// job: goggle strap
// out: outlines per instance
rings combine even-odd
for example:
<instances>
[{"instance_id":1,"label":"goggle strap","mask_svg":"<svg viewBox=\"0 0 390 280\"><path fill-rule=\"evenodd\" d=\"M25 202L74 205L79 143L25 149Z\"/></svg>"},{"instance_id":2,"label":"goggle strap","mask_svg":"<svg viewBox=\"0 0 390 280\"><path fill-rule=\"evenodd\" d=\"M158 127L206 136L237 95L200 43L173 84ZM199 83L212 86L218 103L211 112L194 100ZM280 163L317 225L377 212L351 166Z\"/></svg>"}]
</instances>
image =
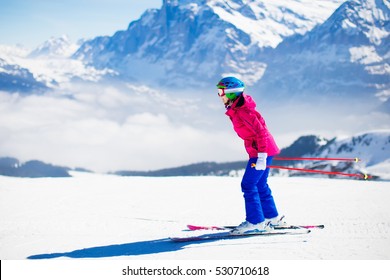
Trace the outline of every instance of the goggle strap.
<instances>
[{"instance_id":1,"label":"goggle strap","mask_svg":"<svg viewBox=\"0 0 390 280\"><path fill-rule=\"evenodd\" d=\"M243 92L245 88L243 87L239 88L234 88L228 89L224 89L224 93L226 94L227 93L234 93Z\"/></svg>"}]
</instances>

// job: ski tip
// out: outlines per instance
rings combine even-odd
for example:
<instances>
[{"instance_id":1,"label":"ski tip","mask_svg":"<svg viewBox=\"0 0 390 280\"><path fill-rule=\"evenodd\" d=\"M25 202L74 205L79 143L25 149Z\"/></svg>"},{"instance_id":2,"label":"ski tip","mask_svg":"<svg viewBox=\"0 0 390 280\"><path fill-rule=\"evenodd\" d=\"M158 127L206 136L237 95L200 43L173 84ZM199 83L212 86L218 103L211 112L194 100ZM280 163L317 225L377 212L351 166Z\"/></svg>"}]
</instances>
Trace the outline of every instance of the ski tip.
<instances>
[{"instance_id":1,"label":"ski tip","mask_svg":"<svg viewBox=\"0 0 390 280\"><path fill-rule=\"evenodd\" d=\"M224 227L214 226L203 226L191 225L187 225L187 229L192 230L190 231L201 230L222 230L226 229Z\"/></svg>"},{"instance_id":2,"label":"ski tip","mask_svg":"<svg viewBox=\"0 0 390 280\"><path fill-rule=\"evenodd\" d=\"M187 229L192 230L190 231L203 230L207 230L216 228L217 227L209 226L205 226L191 225L187 225Z\"/></svg>"},{"instance_id":3,"label":"ski tip","mask_svg":"<svg viewBox=\"0 0 390 280\"><path fill-rule=\"evenodd\" d=\"M187 225L187 228L190 230L196 230L200 227L192 225L191 225Z\"/></svg>"}]
</instances>

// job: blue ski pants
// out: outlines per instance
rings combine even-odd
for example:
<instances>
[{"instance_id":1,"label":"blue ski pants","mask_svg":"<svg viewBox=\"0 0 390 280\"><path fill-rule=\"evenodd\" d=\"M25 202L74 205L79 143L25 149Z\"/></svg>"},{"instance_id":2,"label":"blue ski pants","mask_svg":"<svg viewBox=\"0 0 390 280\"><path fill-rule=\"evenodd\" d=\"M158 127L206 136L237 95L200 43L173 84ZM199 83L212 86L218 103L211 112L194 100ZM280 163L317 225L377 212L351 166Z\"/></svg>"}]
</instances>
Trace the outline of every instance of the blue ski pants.
<instances>
[{"instance_id":1,"label":"blue ski pants","mask_svg":"<svg viewBox=\"0 0 390 280\"><path fill-rule=\"evenodd\" d=\"M242 179L241 186L245 202L246 220L247 221L253 224L256 224L262 222L267 218L273 218L279 215L271 191L267 182L268 177L269 173L269 167L264 170L257 170L251 165L256 163L257 158L250 158L247 165L244 175ZM271 164L273 157L268 155L267 160L267 166Z\"/></svg>"}]
</instances>

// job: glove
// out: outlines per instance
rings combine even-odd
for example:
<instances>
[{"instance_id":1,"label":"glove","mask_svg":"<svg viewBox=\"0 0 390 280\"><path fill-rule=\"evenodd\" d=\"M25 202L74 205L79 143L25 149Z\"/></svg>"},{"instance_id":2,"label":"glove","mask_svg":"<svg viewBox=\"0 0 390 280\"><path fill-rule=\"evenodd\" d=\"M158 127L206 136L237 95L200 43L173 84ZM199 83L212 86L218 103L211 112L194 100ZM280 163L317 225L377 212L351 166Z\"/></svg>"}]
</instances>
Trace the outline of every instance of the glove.
<instances>
[{"instance_id":1,"label":"glove","mask_svg":"<svg viewBox=\"0 0 390 280\"><path fill-rule=\"evenodd\" d=\"M257 158L255 169L258 170L265 170L266 168L267 163L266 162L267 157L267 153L258 153L258 160Z\"/></svg>"}]
</instances>

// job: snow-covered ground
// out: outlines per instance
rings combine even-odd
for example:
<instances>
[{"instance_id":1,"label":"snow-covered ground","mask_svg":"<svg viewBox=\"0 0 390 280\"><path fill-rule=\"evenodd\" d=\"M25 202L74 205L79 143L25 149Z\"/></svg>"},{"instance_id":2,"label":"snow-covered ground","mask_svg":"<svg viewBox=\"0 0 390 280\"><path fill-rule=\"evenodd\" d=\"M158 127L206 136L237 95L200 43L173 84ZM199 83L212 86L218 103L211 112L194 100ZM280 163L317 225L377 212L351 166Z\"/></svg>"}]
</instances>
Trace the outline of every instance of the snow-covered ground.
<instances>
[{"instance_id":1,"label":"snow-covered ground","mask_svg":"<svg viewBox=\"0 0 390 280\"><path fill-rule=\"evenodd\" d=\"M243 201L240 189L240 177L171 177L161 178L129 177L84 173L72 173L73 178L42 178L34 179L24 178L0 177L0 260L48 259L165 260L372 260L390 260L390 254L390 183L385 181L365 181L338 179L271 177L270 184L280 210L292 224L324 224L326 229L313 231L307 235L273 236L201 242L173 243L167 237L188 234L183 231L186 224L214 225L239 224L243 219Z\"/></svg>"}]
</instances>

